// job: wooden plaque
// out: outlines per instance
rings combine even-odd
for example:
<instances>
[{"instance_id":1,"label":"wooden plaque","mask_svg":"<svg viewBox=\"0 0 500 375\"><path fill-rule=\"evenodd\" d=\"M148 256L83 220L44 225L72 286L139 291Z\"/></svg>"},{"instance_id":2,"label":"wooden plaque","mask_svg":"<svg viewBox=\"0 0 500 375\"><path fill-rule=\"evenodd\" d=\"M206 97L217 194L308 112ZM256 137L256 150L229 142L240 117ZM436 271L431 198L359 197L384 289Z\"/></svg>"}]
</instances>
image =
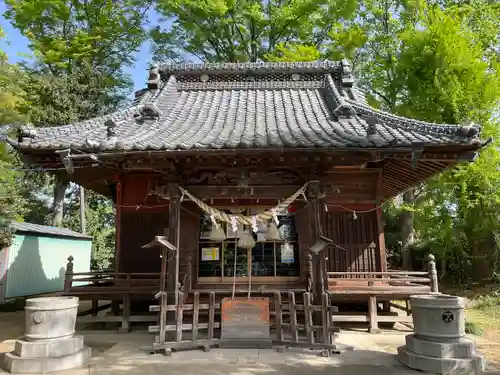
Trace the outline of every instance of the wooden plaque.
<instances>
[{"instance_id":1,"label":"wooden plaque","mask_svg":"<svg viewBox=\"0 0 500 375\"><path fill-rule=\"evenodd\" d=\"M221 307L222 322L221 327L221 339L228 340L270 340L270 325L269 302L269 298L265 297L255 297L253 298L225 298L222 300Z\"/></svg>"}]
</instances>

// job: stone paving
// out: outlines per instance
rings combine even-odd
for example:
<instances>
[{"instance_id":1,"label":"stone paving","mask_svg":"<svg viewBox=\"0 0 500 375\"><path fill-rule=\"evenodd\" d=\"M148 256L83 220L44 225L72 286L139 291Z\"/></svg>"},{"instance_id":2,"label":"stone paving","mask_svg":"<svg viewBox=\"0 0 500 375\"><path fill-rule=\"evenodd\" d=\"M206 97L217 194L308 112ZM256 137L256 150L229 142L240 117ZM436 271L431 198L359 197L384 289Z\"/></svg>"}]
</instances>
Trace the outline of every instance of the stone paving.
<instances>
[{"instance_id":1,"label":"stone paving","mask_svg":"<svg viewBox=\"0 0 500 375\"><path fill-rule=\"evenodd\" d=\"M89 364L83 368L59 372L58 375L153 375L157 374L182 375L264 375L275 373L282 375L297 375L301 374L314 375L424 375L425 373L411 370L398 362L394 355L397 347L404 344L404 336L412 331L404 328L399 330L384 331L379 334L368 334L362 331L342 330L338 342L352 346L356 350L325 358L319 356L317 352L298 349L290 349L282 353L272 350L213 349L207 353L195 350L173 353L172 357L166 357L160 354L151 355L138 349L141 345L151 344L152 336L144 333L116 334L112 333L85 333L85 343L93 349L93 357ZM14 340L22 335L24 324L24 311L12 313L0 313L0 353L9 351L13 349ZM475 338L478 346L499 345L479 337ZM487 375L500 375L500 371L492 369Z\"/></svg>"}]
</instances>

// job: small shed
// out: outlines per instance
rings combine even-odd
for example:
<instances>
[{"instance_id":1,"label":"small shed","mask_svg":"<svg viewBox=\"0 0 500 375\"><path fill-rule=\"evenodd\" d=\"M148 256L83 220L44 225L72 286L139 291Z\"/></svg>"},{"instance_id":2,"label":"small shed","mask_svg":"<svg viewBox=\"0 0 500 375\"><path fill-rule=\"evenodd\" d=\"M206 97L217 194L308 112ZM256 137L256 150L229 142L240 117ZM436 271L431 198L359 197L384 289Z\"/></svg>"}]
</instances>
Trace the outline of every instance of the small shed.
<instances>
[{"instance_id":1,"label":"small shed","mask_svg":"<svg viewBox=\"0 0 500 375\"><path fill-rule=\"evenodd\" d=\"M67 259L70 255L74 257L75 263L74 272L90 272L92 237L68 229L21 222L12 222L10 226L14 234L11 246L0 248L0 302L12 298L62 291L64 286L64 278Z\"/></svg>"}]
</instances>

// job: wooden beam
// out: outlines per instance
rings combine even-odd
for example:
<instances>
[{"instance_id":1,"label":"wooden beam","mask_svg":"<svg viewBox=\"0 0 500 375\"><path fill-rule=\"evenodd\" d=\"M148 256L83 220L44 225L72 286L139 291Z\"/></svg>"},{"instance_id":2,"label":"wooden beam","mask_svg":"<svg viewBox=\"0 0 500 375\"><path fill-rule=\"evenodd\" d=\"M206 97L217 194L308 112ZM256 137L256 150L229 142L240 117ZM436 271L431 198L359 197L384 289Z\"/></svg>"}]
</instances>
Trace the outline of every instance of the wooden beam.
<instances>
[{"instance_id":1,"label":"wooden beam","mask_svg":"<svg viewBox=\"0 0 500 375\"><path fill-rule=\"evenodd\" d=\"M269 185L253 185L246 188L240 188L236 186L198 185L189 185L184 188L198 198L202 199L209 198L248 198L271 199L283 199L295 193L302 185L277 185L273 186Z\"/></svg>"}]
</instances>

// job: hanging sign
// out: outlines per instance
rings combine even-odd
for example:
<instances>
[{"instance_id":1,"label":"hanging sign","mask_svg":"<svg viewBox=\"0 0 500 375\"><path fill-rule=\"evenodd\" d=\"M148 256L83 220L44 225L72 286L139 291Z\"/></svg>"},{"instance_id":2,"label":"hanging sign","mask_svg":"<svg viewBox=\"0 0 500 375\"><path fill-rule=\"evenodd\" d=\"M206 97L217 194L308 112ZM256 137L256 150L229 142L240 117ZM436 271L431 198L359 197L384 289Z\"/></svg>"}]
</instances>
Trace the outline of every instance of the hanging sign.
<instances>
[{"instance_id":1,"label":"hanging sign","mask_svg":"<svg viewBox=\"0 0 500 375\"><path fill-rule=\"evenodd\" d=\"M215 247L211 247L209 248L202 248L202 261L218 261L219 259L219 248Z\"/></svg>"},{"instance_id":2,"label":"hanging sign","mask_svg":"<svg viewBox=\"0 0 500 375\"><path fill-rule=\"evenodd\" d=\"M281 245L281 262L284 263L294 263L294 250L293 246L289 243L286 242Z\"/></svg>"}]
</instances>

